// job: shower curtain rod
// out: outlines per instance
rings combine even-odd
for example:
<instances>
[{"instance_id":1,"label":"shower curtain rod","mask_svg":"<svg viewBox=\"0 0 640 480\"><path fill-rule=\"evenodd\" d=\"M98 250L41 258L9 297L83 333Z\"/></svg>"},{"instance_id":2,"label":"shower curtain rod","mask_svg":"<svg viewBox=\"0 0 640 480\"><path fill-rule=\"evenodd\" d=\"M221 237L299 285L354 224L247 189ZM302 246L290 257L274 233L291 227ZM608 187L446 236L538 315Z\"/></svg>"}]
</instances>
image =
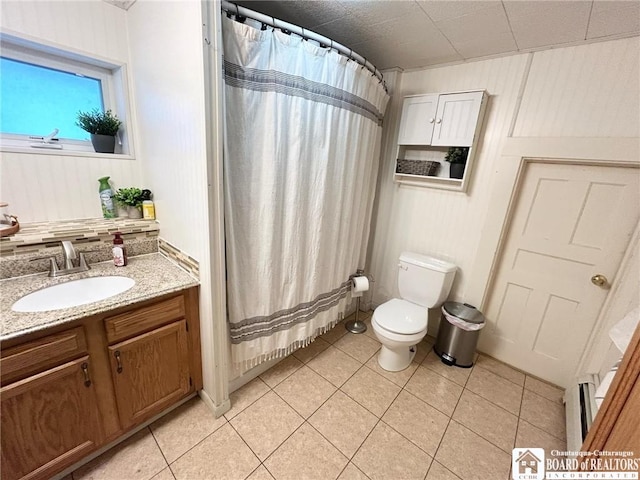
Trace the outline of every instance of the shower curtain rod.
<instances>
[{"instance_id":1,"label":"shower curtain rod","mask_svg":"<svg viewBox=\"0 0 640 480\"><path fill-rule=\"evenodd\" d=\"M375 76L379 79L386 92L387 88L382 73L369 61L349 48L331 39L304 28L241 6L226 0L222 0L221 3L222 10L235 15L251 18L267 25L294 33L305 39L310 39L336 50L365 67Z\"/></svg>"}]
</instances>

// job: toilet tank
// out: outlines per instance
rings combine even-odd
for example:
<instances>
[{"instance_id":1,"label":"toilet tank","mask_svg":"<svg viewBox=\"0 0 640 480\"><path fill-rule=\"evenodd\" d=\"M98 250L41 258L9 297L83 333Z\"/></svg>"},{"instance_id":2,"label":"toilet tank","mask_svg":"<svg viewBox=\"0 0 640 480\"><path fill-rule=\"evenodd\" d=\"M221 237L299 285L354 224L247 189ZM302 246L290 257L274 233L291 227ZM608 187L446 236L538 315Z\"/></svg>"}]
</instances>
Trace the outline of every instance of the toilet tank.
<instances>
[{"instance_id":1,"label":"toilet tank","mask_svg":"<svg viewBox=\"0 0 640 480\"><path fill-rule=\"evenodd\" d=\"M443 303L449 294L457 268L454 264L427 256L411 252L403 252L400 257L398 277L398 285L400 294L402 298L416 304L429 308L435 307Z\"/></svg>"}]
</instances>

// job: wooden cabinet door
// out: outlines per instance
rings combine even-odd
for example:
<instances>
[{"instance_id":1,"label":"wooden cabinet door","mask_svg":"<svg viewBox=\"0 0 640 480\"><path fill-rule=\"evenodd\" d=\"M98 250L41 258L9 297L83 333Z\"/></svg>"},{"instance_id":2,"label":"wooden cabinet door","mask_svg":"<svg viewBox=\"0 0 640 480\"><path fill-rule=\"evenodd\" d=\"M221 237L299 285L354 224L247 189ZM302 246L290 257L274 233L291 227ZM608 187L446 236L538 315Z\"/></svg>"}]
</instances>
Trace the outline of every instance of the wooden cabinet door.
<instances>
[{"instance_id":1,"label":"wooden cabinet door","mask_svg":"<svg viewBox=\"0 0 640 480\"><path fill-rule=\"evenodd\" d=\"M464 146L468 147L472 146L483 98L483 92L470 92L472 93L444 94L439 96L431 145L438 146Z\"/></svg>"},{"instance_id":2,"label":"wooden cabinet door","mask_svg":"<svg viewBox=\"0 0 640 480\"><path fill-rule=\"evenodd\" d=\"M408 97L404 99L399 133L398 144L403 145L430 145L434 128L439 94L437 95L424 95L412 97Z\"/></svg>"},{"instance_id":3,"label":"wooden cabinet door","mask_svg":"<svg viewBox=\"0 0 640 480\"><path fill-rule=\"evenodd\" d=\"M47 478L78 461L100 445L104 437L102 425L97 405L95 389L91 382L89 356L80 358L0 388L1 412L1 452L3 480Z\"/></svg>"},{"instance_id":4,"label":"wooden cabinet door","mask_svg":"<svg viewBox=\"0 0 640 480\"><path fill-rule=\"evenodd\" d=\"M186 322L182 320L113 345L109 349L112 375L120 421L124 429L143 421L158 413L188 393L190 389L190 381Z\"/></svg>"}]
</instances>

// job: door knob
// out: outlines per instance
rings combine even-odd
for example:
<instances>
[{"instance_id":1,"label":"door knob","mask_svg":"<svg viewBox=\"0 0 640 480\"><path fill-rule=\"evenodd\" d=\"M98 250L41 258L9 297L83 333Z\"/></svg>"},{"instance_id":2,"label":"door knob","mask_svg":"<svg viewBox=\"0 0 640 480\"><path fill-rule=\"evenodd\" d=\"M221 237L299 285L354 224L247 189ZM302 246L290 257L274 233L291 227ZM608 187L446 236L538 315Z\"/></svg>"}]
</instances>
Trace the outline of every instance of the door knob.
<instances>
[{"instance_id":1,"label":"door knob","mask_svg":"<svg viewBox=\"0 0 640 480\"><path fill-rule=\"evenodd\" d=\"M606 286L608 283L607 279L604 275L598 274L595 275L591 277L591 282L595 285L601 287Z\"/></svg>"},{"instance_id":2,"label":"door knob","mask_svg":"<svg viewBox=\"0 0 640 480\"><path fill-rule=\"evenodd\" d=\"M435 119L433 118L429 118L429 123L434 123Z\"/></svg>"},{"instance_id":3,"label":"door knob","mask_svg":"<svg viewBox=\"0 0 640 480\"><path fill-rule=\"evenodd\" d=\"M436 123L439 124L442 122L442 119L440 118L436 120Z\"/></svg>"}]
</instances>

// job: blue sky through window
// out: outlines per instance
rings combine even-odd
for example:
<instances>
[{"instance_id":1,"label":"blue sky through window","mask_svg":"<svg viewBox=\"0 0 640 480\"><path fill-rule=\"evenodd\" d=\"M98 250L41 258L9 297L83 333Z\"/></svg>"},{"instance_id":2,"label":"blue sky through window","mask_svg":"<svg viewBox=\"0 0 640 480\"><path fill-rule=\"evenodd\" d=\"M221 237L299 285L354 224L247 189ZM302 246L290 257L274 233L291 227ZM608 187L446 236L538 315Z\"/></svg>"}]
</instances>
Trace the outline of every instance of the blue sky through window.
<instances>
[{"instance_id":1,"label":"blue sky through window","mask_svg":"<svg viewBox=\"0 0 640 480\"><path fill-rule=\"evenodd\" d=\"M103 110L102 88L100 80L18 61L2 57L0 61L0 129L4 133L45 136L56 128L60 129L57 137L79 140L89 139L89 134L75 125L78 110L87 111L97 108Z\"/></svg>"}]
</instances>

